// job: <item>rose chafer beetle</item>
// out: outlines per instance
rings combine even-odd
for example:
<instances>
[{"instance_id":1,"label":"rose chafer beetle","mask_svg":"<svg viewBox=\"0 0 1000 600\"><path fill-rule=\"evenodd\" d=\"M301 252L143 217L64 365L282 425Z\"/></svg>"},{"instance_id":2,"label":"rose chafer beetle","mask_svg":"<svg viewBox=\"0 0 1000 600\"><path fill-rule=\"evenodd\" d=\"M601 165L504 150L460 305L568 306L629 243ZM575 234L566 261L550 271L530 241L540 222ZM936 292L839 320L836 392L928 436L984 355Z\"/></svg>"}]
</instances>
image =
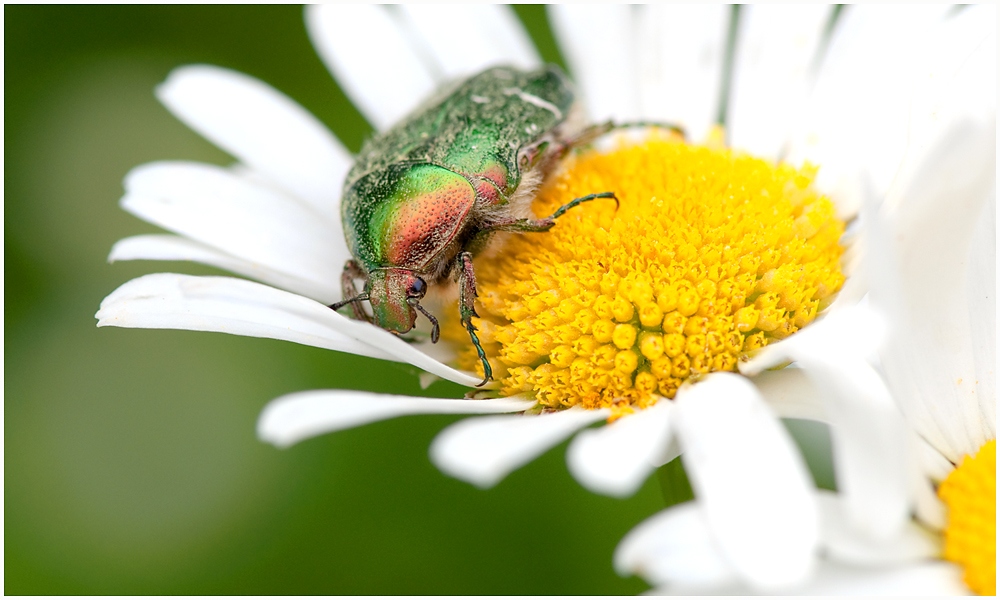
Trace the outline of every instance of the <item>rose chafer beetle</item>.
<instances>
[{"instance_id":1,"label":"rose chafer beetle","mask_svg":"<svg viewBox=\"0 0 1000 600\"><path fill-rule=\"evenodd\" d=\"M493 375L472 321L477 290L472 257L484 249L494 232L543 232L553 227L557 218L575 205L599 198L616 199L613 192L601 192L575 199L544 219L534 219L529 207L539 186L566 152L612 129L612 124L585 127L572 85L559 68L551 65L530 72L504 67L492 68L445 89L390 130L367 140L346 179L342 197L341 214L345 237L354 259L347 261L341 279L344 300L330 307L336 310L350 303L354 316L400 335L413 329L418 310L432 323L431 340L437 342L439 331L438 322L420 303L429 287L456 277L458 284L460 317L478 352L485 374L483 386ZM368 316L359 302L368 300L373 314ZM364 290L358 293L354 282L364 280Z\"/></svg>"}]
</instances>

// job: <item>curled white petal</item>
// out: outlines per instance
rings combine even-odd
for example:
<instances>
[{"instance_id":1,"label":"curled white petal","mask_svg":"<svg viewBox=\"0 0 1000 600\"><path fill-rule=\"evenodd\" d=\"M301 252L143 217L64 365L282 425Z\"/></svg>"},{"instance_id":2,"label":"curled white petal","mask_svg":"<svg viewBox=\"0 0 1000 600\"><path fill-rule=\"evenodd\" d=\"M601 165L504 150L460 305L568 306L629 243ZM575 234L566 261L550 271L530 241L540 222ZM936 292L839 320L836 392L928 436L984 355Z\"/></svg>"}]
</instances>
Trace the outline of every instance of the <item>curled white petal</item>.
<instances>
[{"instance_id":1,"label":"curled white petal","mask_svg":"<svg viewBox=\"0 0 1000 600\"><path fill-rule=\"evenodd\" d=\"M446 474L483 488L491 488L509 474L587 425L606 418L609 414L608 409L588 410L572 408L560 412L536 415L487 417L463 420L446 428L435 438L430 448L431 461Z\"/></svg>"},{"instance_id":2,"label":"curled white petal","mask_svg":"<svg viewBox=\"0 0 1000 600\"><path fill-rule=\"evenodd\" d=\"M654 585L675 585L695 587L703 586L711 590L737 580L737 574L731 567L714 539L705 517L703 508L698 502L688 502L664 510L647 519L631 530L619 543L614 554L614 568L620 576L637 575Z\"/></svg>"},{"instance_id":3,"label":"curled white petal","mask_svg":"<svg viewBox=\"0 0 1000 600\"><path fill-rule=\"evenodd\" d=\"M405 415L426 414L486 414L524 411L534 406L535 402L514 397L482 400L425 398L343 390L315 390L285 395L269 402L258 417L257 434L260 439L280 447L287 447L306 439L327 433Z\"/></svg>"},{"instance_id":4,"label":"curled white petal","mask_svg":"<svg viewBox=\"0 0 1000 600\"><path fill-rule=\"evenodd\" d=\"M863 357L874 351L885 337L885 324L879 315L869 310L846 308L833 314L829 314L784 340L770 344L756 351L750 360L738 363L739 372L751 377L796 360L801 348L829 348L835 351Z\"/></svg>"},{"instance_id":5,"label":"curled white petal","mask_svg":"<svg viewBox=\"0 0 1000 600\"><path fill-rule=\"evenodd\" d=\"M306 9L306 26L313 44L321 58L357 108L378 130L386 130L407 114L420 102L435 90L436 82L428 66L415 51L410 42L408 32L384 7L373 5L327 4L319 6L311 6Z\"/></svg>"},{"instance_id":6,"label":"curled white petal","mask_svg":"<svg viewBox=\"0 0 1000 600\"><path fill-rule=\"evenodd\" d=\"M477 378L448 367L419 352L397 336L366 323L351 320L308 298L249 281L224 277L199 277L168 273L158 273L144 276L125 283L103 300L97 315L99 326L180 329L211 331L283 340L371 357L409 363L454 382L471 387L480 382Z\"/></svg>"},{"instance_id":7,"label":"curled white petal","mask_svg":"<svg viewBox=\"0 0 1000 600\"><path fill-rule=\"evenodd\" d=\"M635 493L653 470L667 448L671 438L669 419L673 407L671 402L664 398L652 407L621 418L608 426L582 431L572 441L567 451L567 462L570 472L584 487L593 492L618 497L626 497Z\"/></svg>"},{"instance_id":8,"label":"curled white petal","mask_svg":"<svg viewBox=\"0 0 1000 600\"><path fill-rule=\"evenodd\" d=\"M145 220L252 263L260 263L266 268L314 283L318 287L337 280L348 256L339 226L335 220L322 217L277 191L269 189L221 167L192 162L156 162L134 168L125 179L126 195L121 199L122 208ZM339 300L339 290L335 297L318 298L326 303Z\"/></svg>"},{"instance_id":9,"label":"curled white petal","mask_svg":"<svg viewBox=\"0 0 1000 600\"><path fill-rule=\"evenodd\" d=\"M336 218L339 214L339 198L344 176L352 162L351 156L325 126L306 110L285 95L264 83L242 73L209 65L192 65L175 69L156 90L157 96L172 113L204 137L306 202L328 218Z\"/></svg>"},{"instance_id":10,"label":"curled white petal","mask_svg":"<svg viewBox=\"0 0 1000 600\"><path fill-rule=\"evenodd\" d=\"M526 31L511 8L507 6L480 4L455 4L445 5L423 4L409 4L399 7L411 27L410 33L418 36L421 46L433 57L438 76L446 80L472 75L490 66L510 65L524 69L540 67L541 61Z\"/></svg>"},{"instance_id":11,"label":"curled white petal","mask_svg":"<svg viewBox=\"0 0 1000 600\"><path fill-rule=\"evenodd\" d=\"M772 410L780 417L828 422L829 417L819 395L820 390L813 380L801 369L793 365L779 370L763 372L753 378L753 383Z\"/></svg>"},{"instance_id":12,"label":"curled white petal","mask_svg":"<svg viewBox=\"0 0 1000 600\"><path fill-rule=\"evenodd\" d=\"M852 524L844 498L836 493L820 490L818 495L821 517L821 542L826 554L829 558L845 564L871 567L904 564L908 562L934 558L940 554L940 538L908 519L893 537L876 541L868 537L855 535L855 529Z\"/></svg>"},{"instance_id":13,"label":"curled white petal","mask_svg":"<svg viewBox=\"0 0 1000 600\"><path fill-rule=\"evenodd\" d=\"M805 580L813 567L814 553L818 538L818 516L811 478L790 436L747 379L734 374L716 373L677 391L675 424L684 452L682 457L696 495L703 507L710 526L724 553L738 573L753 586L765 590L788 588Z\"/></svg>"},{"instance_id":14,"label":"curled white petal","mask_svg":"<svg viewBox=\"0 0 1000 600\"><path fill-rule=\"evenodd\" d=\"M784 358L796 361L804 373L813 379L832 428L838 487L844 493L852 522L863 534L874 540L884 540L894 535L908 518L912 500L908 480L913 465L908 454L907 428L882 379L864 359L877 340L881 337L879 319L869 311L855 307L830 316L781 342L780 351Z\"/></svg>"}]
</instances>

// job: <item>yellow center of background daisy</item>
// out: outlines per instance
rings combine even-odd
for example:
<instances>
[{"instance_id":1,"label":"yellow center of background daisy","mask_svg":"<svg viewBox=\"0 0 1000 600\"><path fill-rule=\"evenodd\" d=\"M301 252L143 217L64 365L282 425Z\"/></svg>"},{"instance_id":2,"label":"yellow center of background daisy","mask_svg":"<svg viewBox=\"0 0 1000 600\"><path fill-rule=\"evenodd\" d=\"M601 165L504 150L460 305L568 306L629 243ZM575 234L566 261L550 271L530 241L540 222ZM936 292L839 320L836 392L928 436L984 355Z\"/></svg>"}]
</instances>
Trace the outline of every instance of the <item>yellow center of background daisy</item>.
<instances>
[{"instance_id":1,"label":"yellow center of background daisy","mask_svg":"<svg viewBox=\"0 0 1000 600\"><path fill-rule=\"evenodd\" d=\"M975 457L966 457L941 485L938 494L949 507L948 525L945 531L945 558L961 565L965 568L964 582L979 595L996 595L996 558L995 554L996 536L996 440L984 444Z\"/></svg>"},{"instance_id":2,"label":"yellow center of background daisy","mask_svg":"<svg viewBox=\"0 0 1000 600\"><path fill-rule=\"evenodd\" d=\"M478 290L479 335L504 394L528 392L545 408L645 407L661 396L672 398L685 378L714 371L732 371L743 354L789 335L811 322L842 284L839 238L844 231L830 201L811 188L816 169L796 169L723 149L685 144L678 139L655 135L642 144L625 145L607 154L592 152L570 160L565 169L543 188L532 206L536 216L547 216L578 196L613 191L621 204L603 198L577 206L557 219L555 227L547 232L511 235L499 253L479 257L475 262ZM461 355L460 366L483 374L474 349L466 346ZM467 333L454 321L444 327L446 336L467 346Z\"/></svg>"}]
</instances>

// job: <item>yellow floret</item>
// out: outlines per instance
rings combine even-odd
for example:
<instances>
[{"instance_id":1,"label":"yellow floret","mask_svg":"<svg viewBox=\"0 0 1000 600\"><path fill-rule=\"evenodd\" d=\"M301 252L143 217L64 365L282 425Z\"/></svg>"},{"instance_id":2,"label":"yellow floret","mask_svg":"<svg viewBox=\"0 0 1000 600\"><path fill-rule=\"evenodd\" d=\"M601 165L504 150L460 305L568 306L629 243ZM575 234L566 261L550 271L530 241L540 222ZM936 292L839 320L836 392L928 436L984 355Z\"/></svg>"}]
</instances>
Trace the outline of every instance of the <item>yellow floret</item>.
<instances>
[{"instance_id":1,"label":"yellow floret","mask_svg":"<svg viewBox=\"0 0 1000 600\"><path fill-rule=\"evenodd\" d=\"M839 268L843 224L835 218L832 204L812 188L814 168L795 169L721 148L717 145L698 146L655 135L641 144L626 145L606 154L593 152L571 160L563 172L546 183L532 206L536 216L546 216L573 199L597 192L614 192L619 200L598 199L566 211L549 232L512 235L500 251L475 258L480 318L474 319L503 394L530 393L546 407L612 407L619 416L624 405L643 407L662 397L672 398L685 378L718 370L733 370L743 355L794 332L814 320L822 300L841 288L844 279ZM443 322L444 335L465 347L459 360L462 367L483 372L463 327Z\"/></svg>"},{"instance_id":2,"label":"yellow floret","mask_svg":"<svg viewBox=\"0 0 1000 600\"><path fill-rule=\"evenodd\" d=\"M945 558L965 567L964 579L971 589L981 595L996 595L996 558L995 554L996 536L996 440L984 444L975 457L965 457L963 461L940 486L939 495L949 508L948 526L945 531Z\"/></svg>"}]
</instances>

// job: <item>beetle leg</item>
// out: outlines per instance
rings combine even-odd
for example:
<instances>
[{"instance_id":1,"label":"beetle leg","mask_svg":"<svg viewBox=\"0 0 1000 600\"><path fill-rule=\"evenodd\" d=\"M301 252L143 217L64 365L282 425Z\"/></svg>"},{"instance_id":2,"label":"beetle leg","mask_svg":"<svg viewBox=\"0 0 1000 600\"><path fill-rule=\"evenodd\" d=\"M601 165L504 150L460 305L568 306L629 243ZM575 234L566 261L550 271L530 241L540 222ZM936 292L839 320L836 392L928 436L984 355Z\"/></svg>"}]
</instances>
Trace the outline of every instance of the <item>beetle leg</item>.
<instances>
[{"instance_id":1,"label":"beetle leg","mask_svg":"<svg viewBox=\"0 0 1000 600\"><path fill-rule=\"evenodd\" d=\"M367 274L354 259L350 259L345 264L341 277L342 292L343 300L334 304L329 307L335 311L344 306L350 303L355 320L372 322L371 318L366 314L360 302L369 298L365 293L359 294L354 283L355 279L367 279Z\"/></svg>"},{"instance_id":2,"label":"beetle leg","mask_svg":"<svg viewBox=\"0 0 1000 600\"><path fill-rule=\"evenodd\" d=\"M678 134L686 140L686 133L682 126L665 122L641 121L619 123L607 122L590 126L585 129L574 138L558 142L555 148L556 155L560 158L572 150L589 144L604 135L616 129L625 129L635 127L649 127L666 129Z\"/></svg>"},{"instance_id":3,"label":"beetle leg","mask_svg":"<svg viewBox=\"0 0 1000 600\"><path fill-rule=\"evenodd\" d=\"M618 200L614 192L602 192L577 198L562 206L548 217L541 219L514 219L496 220L485 226L478 234L483 235L494 231L529 232L543 232L553 228L556 219L572 208L582 203L601 198L612 198L618 206Z\"/></svg>"},{"instance_id":4,"label":"beetle leg","mask_svg":"<svg viewBox=\"0 0 1000 600\"><path fill-rule=\"evenodd\" d=\"M475 333L477 329L472 322L472 316L479 317L475 310L474 303L477 297L475 276L471 252L464 251L459 254L459 282L460 300L459 304L461 321L466 328L476 349L484 370L484 380L476 387L480 387L492 380L492 370L478 337Z\"/></svg>"},{"instance_id":5,"label":"beetle leg","mask_svg":"<svg viewBox=\"0 0 1000 600\"><path fill-rule=\"evenodd\" d=\"M666 122L644 121L635 121L633 122L618 123L614 124L608 123L611 127L608 131L615 129L622 129L636 127L648 127L666 129L678 134L685 140L687 139L686 132L682 126L675 124Z\"/></svg>"}]
</instances>

